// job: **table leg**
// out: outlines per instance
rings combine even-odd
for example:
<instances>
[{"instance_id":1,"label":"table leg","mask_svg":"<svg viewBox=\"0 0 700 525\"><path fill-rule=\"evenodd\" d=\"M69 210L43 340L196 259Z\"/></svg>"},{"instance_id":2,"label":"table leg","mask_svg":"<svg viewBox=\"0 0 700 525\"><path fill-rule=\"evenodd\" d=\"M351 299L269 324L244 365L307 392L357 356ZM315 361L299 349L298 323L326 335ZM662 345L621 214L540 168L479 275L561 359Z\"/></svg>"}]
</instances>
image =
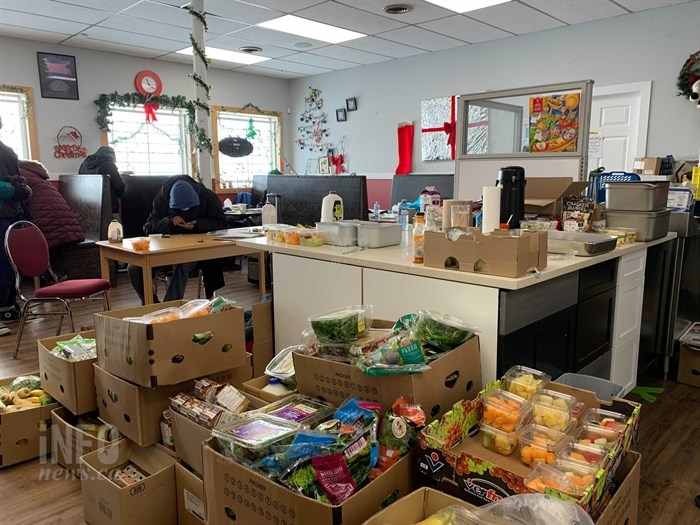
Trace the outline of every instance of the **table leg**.
<instances>
[{"instance_id":1,"label":"table leg","mask_svg":"<svg viewBox=\"0 0 700 525\"><path fill-rule=\"evenodd\" d=\"M148 257L146 257L142 268L143 272L144 298L144 304L147 305L153 304L153 280L151 263Z\"/></svg>"},{"instance_id":2,"label":"table leg","mask_svg":"<svg viewBox=\"0 0 700 525\"><path fill-rule=\"evenodd\" d=\"M110 281L109 263L109 259L105 256L100 248L100 266L101 278ZM108 302L111 304L111 288L107 293Z\"/></svg>"},{"instance_id":3,"label":"table leg","mask_svg":"<svg viewBox=\"0 0 700 525\"><path fill-rule=\"evenodd\" d=\"M266 283L266 252L262 250L259 254L259 288L261 296L265 295L267 290Z\"/></svg>"}]
</instances>

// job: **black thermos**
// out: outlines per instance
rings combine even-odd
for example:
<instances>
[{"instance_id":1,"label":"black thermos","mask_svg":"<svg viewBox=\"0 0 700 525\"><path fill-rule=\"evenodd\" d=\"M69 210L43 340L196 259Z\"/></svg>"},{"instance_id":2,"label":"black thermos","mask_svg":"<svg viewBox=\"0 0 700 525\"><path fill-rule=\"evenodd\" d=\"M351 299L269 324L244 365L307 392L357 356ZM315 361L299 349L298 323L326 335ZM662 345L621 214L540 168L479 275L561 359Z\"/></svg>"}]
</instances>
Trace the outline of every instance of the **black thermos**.
<instances>
[{"instance_id":1,"label":"black thermos","mask_svg":"<svg viewBox=\"0 0 700 525\"><path fill-rule=\"evenodd\" d=\"M524 219L524 206L525 184L526 184L524 167L516 166L502 167L499 171L497 183L501 188L500 222L505 223L510 220L509 225L510 229L519 228L520 221Z\"/></svg>"}]
</instances>

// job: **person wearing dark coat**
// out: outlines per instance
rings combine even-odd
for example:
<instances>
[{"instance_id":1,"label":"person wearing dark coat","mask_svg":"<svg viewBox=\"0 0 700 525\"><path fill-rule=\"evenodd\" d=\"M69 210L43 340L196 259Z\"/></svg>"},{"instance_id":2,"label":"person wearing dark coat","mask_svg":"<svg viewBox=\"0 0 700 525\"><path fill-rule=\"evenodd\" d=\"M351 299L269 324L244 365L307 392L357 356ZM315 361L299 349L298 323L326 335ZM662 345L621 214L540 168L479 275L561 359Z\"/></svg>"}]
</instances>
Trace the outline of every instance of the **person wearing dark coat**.
<instances>
[{"instance_id":1,"label":"person wearing dark coat","mask_svg":"<svg viewBox=\"0 0 700 525\"><path fill-rule=\"evenodd\" d=\"M124 194L125 185L116 166L116 155L113 148L106 146L100 147L94 154L88 156L83 162L78 171L79 174L95 174L108 175L110 179L110 190L112 214L119 214L119 198Z\"/></svg>"},{"instance_id":2,"label":"person wearing dark coat","mask_svg":"<svg viewBox=\"0 0 700 525\"><path fill-rule=\"evenodd\" d=\"M152 210L143 228L146 235L157 234L165 234L169 235L180 234L203 233L227 228L226 219L222 205L216 195L202 184L186 175L178 175L168 179L153 200ZM186 287L189 271L199 265L202 270L206 297L211 298L216 290L224 286L223 262L220 258L192 263L177 264L173 266L173 274L168 284L164 300L169 301L183 299ZM143 273L141 267L130 265L127 268L132 284L143 303ZM159 301L154 293L154 303Z\"/></svg>"}]
</instances>

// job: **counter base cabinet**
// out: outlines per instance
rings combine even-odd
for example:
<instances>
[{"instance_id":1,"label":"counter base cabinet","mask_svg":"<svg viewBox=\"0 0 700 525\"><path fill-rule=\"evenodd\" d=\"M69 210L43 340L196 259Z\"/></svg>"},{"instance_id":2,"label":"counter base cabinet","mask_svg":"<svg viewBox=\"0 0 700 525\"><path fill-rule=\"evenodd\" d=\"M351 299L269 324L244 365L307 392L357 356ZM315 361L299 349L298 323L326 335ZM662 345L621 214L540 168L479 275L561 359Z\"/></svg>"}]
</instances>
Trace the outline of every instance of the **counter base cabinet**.
<instances>
[{"instance_id":1,"label":"counter base cabinet","mask_svg":"<svg viewBox=\"0 0 700 525\"><path fill-rule=\"evenodd\" d=\"M619 385L623 386L623 391L620 397L622 397L628 393L636 386L637 374L637 363L639 351L639 337L637 336L618 346L613 347L612 351L611 376L611 381Z\"/></svg>"},{"instance_id":2,"label":"counter base cabinet","mask_svg":"<svg viewBox=\"0 0 700 525\"><path fill-rule=\"evenodd\" d=\"M613 316L615 293L615 287L578 304L576 332L576 341L573 366L573 371L577 372L591 363L610 350L612 337Z\"/></svg>"}]
</instances>

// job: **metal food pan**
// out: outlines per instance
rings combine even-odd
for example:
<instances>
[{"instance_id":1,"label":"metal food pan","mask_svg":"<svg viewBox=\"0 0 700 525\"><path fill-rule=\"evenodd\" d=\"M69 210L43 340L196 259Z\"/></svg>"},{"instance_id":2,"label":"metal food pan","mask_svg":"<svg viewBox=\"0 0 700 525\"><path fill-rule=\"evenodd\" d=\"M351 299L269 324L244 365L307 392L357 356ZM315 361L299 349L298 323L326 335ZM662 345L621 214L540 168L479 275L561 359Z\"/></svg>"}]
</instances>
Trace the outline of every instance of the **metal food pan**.
<instances>
[{"instance_id":1,"label":"metal food pan","mask_svg":"<svg viewBox=\"0 0 700 525\"><path fill-rule=\"evenodd\" d=\"M656 211L666 208L670 183L666 182L651 183L647 182L634 182L605 183L606 205L607 210L642 211Z\"/></svg>"},{"instance_id":2,"label":"metal food pan","mask_svg":"<svg viewBox=\"0 0 700 525\"><path fill-rule=\"evenodd\" d=\"M666 236L669 230L670 217L671 211L667 209L652 212L607 210L606 213L606 222L607 226L612 228L621 227L634 228L637 232L636 241L649 241Z\"/></svg>"},{"instance_id":3,"label":"metal food pan","mask_svg":"<svg viewBox=\"0 0 700 525\"><path fill-rule=\"evenodd\" d=\"M550 230L548 233L548 252L552 253L565 254L573 252L578 256L592 256L611 251L616 247L617 241L617 237L609 235L590 233Z\"/></svg>"}]
</instances>

